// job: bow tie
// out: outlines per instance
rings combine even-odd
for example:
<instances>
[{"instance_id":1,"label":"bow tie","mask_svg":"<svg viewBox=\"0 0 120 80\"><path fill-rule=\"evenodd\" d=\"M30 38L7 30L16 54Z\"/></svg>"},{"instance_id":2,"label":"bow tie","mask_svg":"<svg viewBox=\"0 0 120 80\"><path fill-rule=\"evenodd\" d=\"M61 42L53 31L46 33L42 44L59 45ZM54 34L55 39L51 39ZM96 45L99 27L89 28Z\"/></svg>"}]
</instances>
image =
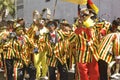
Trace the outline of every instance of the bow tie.
<instances>
[{"instance_id":1,"label":"bow tie","mask_svg":"<svg viewBox=\"0 0 120 80\"><path fill-rule=\"evenodd\" d=\"M23 37L18 37L18 40L23 40Z\"/></svg>"},{"instance_id":2,"label":"bow tie","mask_svg":"<svg viewBox=\"0 0 120 80\"><path fill-rule=\"evenodd\" d=\"M55 34L51 34L49 35L53 38L55 38L56 35Z\"/></svg>"}]
</instances>

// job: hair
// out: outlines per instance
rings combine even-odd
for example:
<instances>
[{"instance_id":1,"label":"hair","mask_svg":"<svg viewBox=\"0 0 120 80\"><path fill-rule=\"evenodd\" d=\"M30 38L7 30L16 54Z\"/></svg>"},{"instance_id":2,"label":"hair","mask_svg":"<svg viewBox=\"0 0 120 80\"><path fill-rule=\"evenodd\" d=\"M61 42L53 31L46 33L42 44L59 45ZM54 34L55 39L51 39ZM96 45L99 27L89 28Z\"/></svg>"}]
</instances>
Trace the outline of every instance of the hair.
<instances>
[{"instance_id":1,"label":"hair","mask_svg":"<svg viewBox=\"0 0 120 80\"><path fill-rule=\"evenodd\" d=\"M112 25L119 26L120 25L120 21L118 20L113 20L112 23Z\"/></svg>"},{"instance_id":2,"label":"hair","mask_svg":"<svg viewBox=\"0 0 120 80\"><path fill-rule=\"evenodd\" d=\"M116 30L120 24L120 20L118 19L116 19L112 21L112 26L110 27L110 31L115 32L113 31L117 31Z\"/></svg>"},{"instance_id":3,"label":"hair","mask_svg":"<svg viewBox=\"0 0 120 80\"><path fill-rule=\"evenodd\" d=\"M53 25L56 27L57 27L57 23L54 21L48 21L50 22L46 23L46 27L50 27L48 26Z\"/></svg>"}]
</instances>

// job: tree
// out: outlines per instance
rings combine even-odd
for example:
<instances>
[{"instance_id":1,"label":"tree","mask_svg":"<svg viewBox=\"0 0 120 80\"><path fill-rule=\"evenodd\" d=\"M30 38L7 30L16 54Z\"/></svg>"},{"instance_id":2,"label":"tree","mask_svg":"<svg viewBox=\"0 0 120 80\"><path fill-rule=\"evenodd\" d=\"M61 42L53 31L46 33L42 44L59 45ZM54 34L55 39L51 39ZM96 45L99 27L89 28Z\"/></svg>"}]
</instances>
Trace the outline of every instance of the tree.
<instances>
[{"instance_id":1,"label":"tree","mask_svg":"<svg viewBox=\"0 0 120 80\"><path fill-rule=\"evenodd\" d=\"M0 0L0 22L5 19L5 16L6 18L8 14L12 16L14 19L15 15L15 0Z\"/></svg>"}]
</instances>

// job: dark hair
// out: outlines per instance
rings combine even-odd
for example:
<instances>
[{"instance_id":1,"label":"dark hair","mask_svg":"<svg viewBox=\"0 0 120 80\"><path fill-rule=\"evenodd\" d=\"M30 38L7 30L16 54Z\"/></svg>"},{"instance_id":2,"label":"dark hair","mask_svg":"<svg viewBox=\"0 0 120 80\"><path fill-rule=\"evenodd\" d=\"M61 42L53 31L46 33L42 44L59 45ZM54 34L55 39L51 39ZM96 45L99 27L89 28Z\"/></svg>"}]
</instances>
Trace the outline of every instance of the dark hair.
<instances>
[{"instance_id":1,"label":"dark hair","mask_svg":"<svg viewBox=\"0 0 120 80\"><path fill-rule=\"evenodd\" d=\"M120 21L118 20L113 20L112 23L112 25L119 26L120 25Z\"/></svg>"},{"instance_id":2,"label":"dark hair","mask_svg":"<svg viewBox=\"0 0 120 80\"><path fill-rule=\"evenodd\" d=\"M13 26L14 22L15 21L8 20L7 22L7 26L8 25L12 24Z\"/></svg>"},{"instance_id":3,"label":"dark hair","mask_svg":"<svg viewBox=\"0 0 120 80\"><path fill-rule=\"evenodd\" d=\"M112 26L108 29L112 32L115 32L119 25L120 25L120 21L116 19L112 21Z\"/></svg>"},{"instance_id":4,"label":"dark hair","mask_svg":"<svg viewBox=\"0 0 120 80\"><path fill-rule=\"evenodd\" d=\"M50 27L51 25L55 25L53 26L57 27L57 23L54 21L48 21L50 22L46 23L46 27Z\"/></svg>"}]
</instances>

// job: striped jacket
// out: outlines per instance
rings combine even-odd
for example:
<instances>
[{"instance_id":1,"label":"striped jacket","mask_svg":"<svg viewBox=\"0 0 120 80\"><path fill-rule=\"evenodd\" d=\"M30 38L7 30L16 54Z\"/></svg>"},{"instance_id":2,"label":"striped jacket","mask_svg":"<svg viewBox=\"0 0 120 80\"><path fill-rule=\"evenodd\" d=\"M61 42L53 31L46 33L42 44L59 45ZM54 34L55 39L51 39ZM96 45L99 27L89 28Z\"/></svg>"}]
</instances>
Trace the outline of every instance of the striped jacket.
<instances>
[{"instance_id":1,"label":"striped jacket","mask_svg":"<svg viewBox=\"0 0 120 80\"><path fill-rule=\"evenodd\" d=\"M107 62L108 63L110 63L115 57L120 55L120 33L111 33L107 35L106 35L101 42L101 43L98 50L100 56L100 60L101 59Z\"/></svg>"},{"instance_id":2,"label":"striped jacket","mask_svg":"<svg viewBox=\"0 0 120 80\"><path fill-rule=\"evenodd\" d=\"M57 60L55 56L54 51L56 44L58 41L58 35L56 30L55 32L55 41L57 42L53 43L51 42L51 38L50 33L48 33L46 39L47 37L47 43L46 41L47 45L47 50L48 52L46 56L47 56L47 62L48 66L55 67L57 63Z\"/></svg>"},{"instance_id":3,"label":"striped jacket","mask_svg":"<svg viewBox=\"0 0 120 80\"><path fill-rule=\"evenodd\" d=\"M31 51L32 49L33 51L33 46L34 48L33 43L30 39L29 39L27 35L22 36L22 38L24 39L20 40L17 38L14 39L13 44L13 49L15 56L14 58L19 61L21 61L25 64L28 65L30 63L31 59L31 53L30 55Z\"/></svg>"},{"instance_id":4,"label":"striped jacket","mask_svg":"<svg viewBox=\"0 0 120 80\"><path fill-rule=\"evenodd\" d=\"M28 29L27 34L29 38L33 40L34 44L39 48L37 49L41 52L44 52L46 48L45 49L46 45L46 43L47 39L46 41L47 37L46 39L47 30L44 26L43 29L42 29L38 31L38 29L37 25L33 24L32 24L30 28ZM36 32L40 32L38 33L39 35L37 37L39 38L36 38L35 34L36 35Z\"/></svg>"},{"instance_id":5,"label":"striped jacket","mask_svg":"<svg viewBox=\"0 0 120 80\"><path fill-rule=\"evenodd\" d=\"M65 32L61 30L58 31L59 39L61 39L57 42L59 43L56 43L55 50L54 49L55 56L61 63L62 64L66 64L67 62L66 61L68 57L69 59L70 55L70 45L68 40L71 34L71 32Z\"/></svg>"},{"instance_id":6,"label":"striped jacket","mask_svg":"<svg viewBox=\"0 0 120 80\"><path fill-rule=\"evenodd\" d=\"M14 55L13 49L12 45L13 39L10 40L4 44L2 48L3 50L4 59L13 59Z\"/></svg>"},{"instance_id":7,"label":"striped jacket","mask_svg":"<svg viewBox=\"0 0 120 80\"><path fill-rule=\"evenodd\" d=\"M33 39L34 37L35 32L38 28L37 29L37 25L33 24L32 23L30 27L27 31L27 34L29 38Z\"/></svg>"},{"instance_id":8,"label":"striped jacket","mask_svg":"<svg viewBox=\"0 0 120 80\"><path fill-rule=\"evenodd\" d=\"M96 38L95 30L92 28L79 27L74 31L76 32L72 34L69 40L71 44L72 43L74 43L72 42L76 43L76 52L75 57L76 55L76 61L84 63L89 62L93 61L92 60L93 55L94 57L98 62L99 57L98 53L97 49L98 51L97 43L98 45L98 42Z\"/></svg>"},{"instance_id":9,"label":"striped jacket","mask_svg":"<svg viewBox=\"0 0 120 80\"><path fill-rule=\"evenodd\" d=\"M55 36L56 34L56 43L53 45L50 40L51 39L48 39L49 45L50 46L49 51L51 51L47 54L48 64L50 66L56 67L55 66L57 65L57 61L60 61L62 65L63 64L66 64L66 60L69 55L69 45L68 36L70 36L70 34L67 34L67 35L61 30L57 30Z\"/></svg>"},{"instance_id":10,"label":"striped jacket","mask_svg":"<svg viewBox=\"0 0 120 80\"><path fill-rule=\"evenodd\" d=\"M9 32L8 31L4 31L0 33L0 46L1 50L0 48L1 51L0 52L2 52L4 57L4 59L11 59L15 56L14 55L12 48L12 43L13 39L8 38L9 34ZM6 40L5 38L6 36Z\"/></svg>"}]
</instances>

